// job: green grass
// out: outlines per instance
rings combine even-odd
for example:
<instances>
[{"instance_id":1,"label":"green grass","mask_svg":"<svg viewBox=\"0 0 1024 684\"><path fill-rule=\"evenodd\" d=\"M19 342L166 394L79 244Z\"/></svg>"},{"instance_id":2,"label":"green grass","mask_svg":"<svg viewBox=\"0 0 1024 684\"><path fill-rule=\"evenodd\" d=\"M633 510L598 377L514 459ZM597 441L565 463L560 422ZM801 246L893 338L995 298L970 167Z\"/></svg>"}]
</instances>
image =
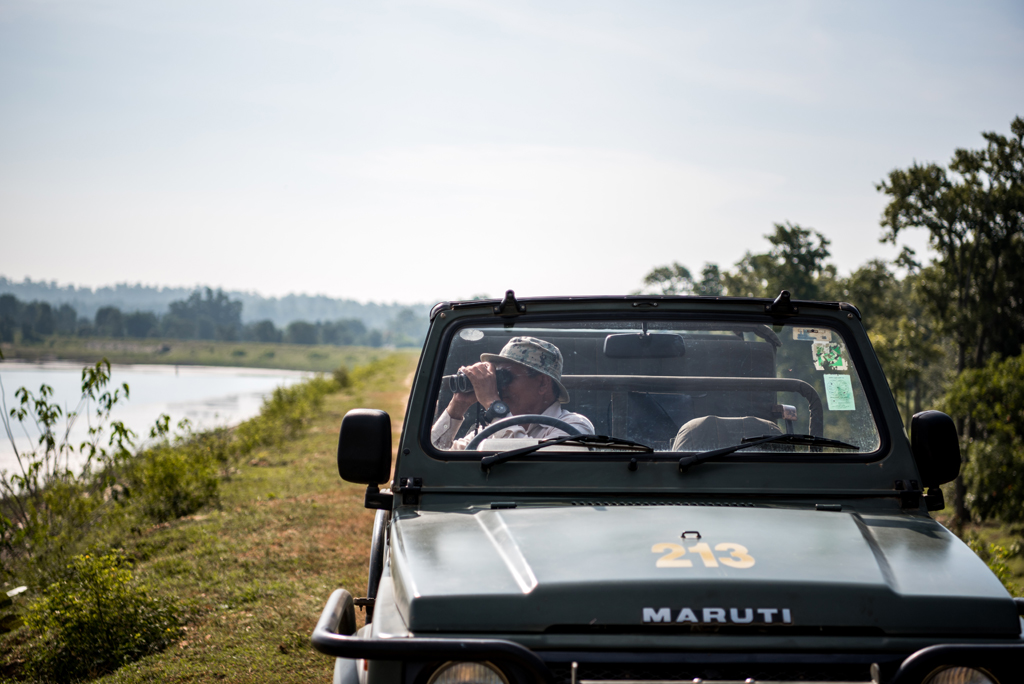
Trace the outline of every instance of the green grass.
<instances>
[{"instance_id":1,"label":"green grass","mask_svg":"<svg viewBox=\"0 0 1024 684\"><path fill-rule=\"evenodd\" d=\"M328 595L341 585L356 595L364 595L373 512L362 507L363 487L341 482L335 469L337 430L344 412L358 406L379 407L391 413L397 441L416 355L398 354L357 373L352 387L327 397L321 411L301 436L278 447L258 450L223 484L218 507L144 529L96 531L97 547L119 547L136 562L134 573L158 595L183 600L192 617L172 646L95 681L102 682L292 682L329 681L334 661L312 650L307 641ZM25 629L0 637L0 679L22 676L27 646Z\"/></svg>"},{"instance_id":2,"label":"green grass","mask_svg":"<svg viewBox=\"0 0 1024 684\"><path fill-rule=\"evenodd\" d=\"M184 340L78 338L54 336L37 343L2 344L4 358L31 361L67 360L94 363L104 357L114 364L156 364L248 367L329 372L342 365L353 367L396 353L415 358L419 350L409 349L393 350L367 347L270 343Z\"/></svg>"}]
</instances>

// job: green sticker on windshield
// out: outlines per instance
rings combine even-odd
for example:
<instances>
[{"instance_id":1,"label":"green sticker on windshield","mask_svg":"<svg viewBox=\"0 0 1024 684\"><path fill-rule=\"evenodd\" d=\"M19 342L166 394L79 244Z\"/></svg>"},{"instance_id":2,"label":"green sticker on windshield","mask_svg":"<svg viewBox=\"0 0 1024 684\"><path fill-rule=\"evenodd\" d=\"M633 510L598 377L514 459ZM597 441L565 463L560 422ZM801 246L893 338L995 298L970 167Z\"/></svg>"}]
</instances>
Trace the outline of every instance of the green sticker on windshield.
<instances>
[{"instance_id":1,"label":"green sticker on windshield","mask_svg":"<svg viewBox=\"0 0 1024 684\"><path fill-rule=\"evenodd\" d=\"M828 409L834 411L846 411L855 410L855 404L850 376L846 375L825 375L824 378Z\"/></svg>"},{"instance_id":2,"label":"green sticker on windshield","mask_svg":"<svg viewBox=\"0 0 1024 684\"><path fill-rule=\"evenodd\" d=\"M842 351L839 343L829 342L816 342L812 342L812 353L814 366L817 370L846 371L848 368L846 361L842 355Z\"/></svg>"}]
</instances>

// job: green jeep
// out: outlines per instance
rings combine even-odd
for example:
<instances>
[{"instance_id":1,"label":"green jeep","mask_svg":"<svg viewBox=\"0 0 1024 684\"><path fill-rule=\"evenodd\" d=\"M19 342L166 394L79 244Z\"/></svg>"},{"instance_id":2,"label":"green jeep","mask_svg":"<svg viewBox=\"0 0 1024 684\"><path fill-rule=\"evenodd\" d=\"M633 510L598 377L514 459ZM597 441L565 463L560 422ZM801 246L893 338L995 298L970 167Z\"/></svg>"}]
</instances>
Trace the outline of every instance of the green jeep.
<instances>
[{"instance_id":1,"label":"green jeep","mask_svg":"<svg viewBox=\"0 0 1024 684\"><path fill-rule=\"evenodd\" d=\"M340 477L366 486L365 505L376 510L366 597L354 598L342 588L331 595L311 639L315 648L334 658L337 684L656 684L672 682L877 682L907 684L1007 683L1024 681L1023 599L1013 599L975 553L928 514L945 506L939 486L956 478L960 467L958 436L950 417L932 410L916 414L909 438L854 305L792 300L785 290L777 299L651 296L517 299L511 290L501 299L437 304L412 388L393 472L390 417L382 411L354 409L342 421L338 451ZM356 608L365 610L366 626L356 630Z\"/></svg>"}]
</instances>

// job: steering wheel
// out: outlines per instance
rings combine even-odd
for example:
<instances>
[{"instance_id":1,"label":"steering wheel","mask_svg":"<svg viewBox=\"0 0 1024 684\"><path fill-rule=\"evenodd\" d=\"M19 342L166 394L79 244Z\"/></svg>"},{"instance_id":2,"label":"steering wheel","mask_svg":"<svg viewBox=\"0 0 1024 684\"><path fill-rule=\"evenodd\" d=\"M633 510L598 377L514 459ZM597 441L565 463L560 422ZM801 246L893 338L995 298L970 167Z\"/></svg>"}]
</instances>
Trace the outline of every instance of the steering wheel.
<instances>
[{"instance_id":1,"label":"steering wheel","mask_svg":"<svg viewBox=\"0 0 1024 684\"><path fill-rule=\"evenodd\" d=\"M525 414L510 417L494 422L476 435L467 446L466 450L476 450L482 441L493 434L508 427L525 424L539 424L551 426L563 431L573 436L582 434L580 430L562 420L538 414Z\"/></svg>"}]
</instances>

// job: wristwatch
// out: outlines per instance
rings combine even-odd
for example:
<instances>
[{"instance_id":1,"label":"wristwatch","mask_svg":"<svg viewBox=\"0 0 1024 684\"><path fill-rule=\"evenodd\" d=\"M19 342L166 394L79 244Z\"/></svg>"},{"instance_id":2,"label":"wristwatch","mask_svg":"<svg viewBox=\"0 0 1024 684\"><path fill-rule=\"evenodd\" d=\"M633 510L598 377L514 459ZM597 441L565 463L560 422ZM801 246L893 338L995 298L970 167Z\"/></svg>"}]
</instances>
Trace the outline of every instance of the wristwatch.
<instances>
[{"instance_id":1,"label":"wristwatch","mask_svg":"<svg viewBox=\"0 0 1024 684\"><path fill-rule=\"evenodd\" d=\"M499 399L494 401L487 409L485 413L485 418L488 424L501 419L509 415L509 409L507 405Z\"/></svg>"}]
</instances>

